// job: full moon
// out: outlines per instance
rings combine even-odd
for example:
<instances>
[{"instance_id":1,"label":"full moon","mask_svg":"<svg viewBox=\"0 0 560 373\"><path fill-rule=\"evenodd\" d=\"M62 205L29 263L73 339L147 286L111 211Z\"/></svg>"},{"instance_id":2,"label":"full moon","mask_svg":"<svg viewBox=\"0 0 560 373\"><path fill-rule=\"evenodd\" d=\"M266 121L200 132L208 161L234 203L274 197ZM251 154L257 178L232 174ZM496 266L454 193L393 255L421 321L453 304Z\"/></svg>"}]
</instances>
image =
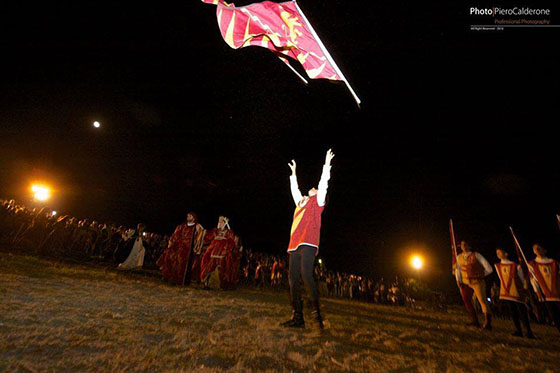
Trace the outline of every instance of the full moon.
<instances>
[{"instance_id":1,"label":"full moon","mask_svg":"<svg viewBox=\"0 0 560 373\"><path fill-rule=\"evenodd\" d=\"M101 124L97 121L96 120L93 124L93 125L95 128L99 128Z\"/></svg>"}]
</instances>

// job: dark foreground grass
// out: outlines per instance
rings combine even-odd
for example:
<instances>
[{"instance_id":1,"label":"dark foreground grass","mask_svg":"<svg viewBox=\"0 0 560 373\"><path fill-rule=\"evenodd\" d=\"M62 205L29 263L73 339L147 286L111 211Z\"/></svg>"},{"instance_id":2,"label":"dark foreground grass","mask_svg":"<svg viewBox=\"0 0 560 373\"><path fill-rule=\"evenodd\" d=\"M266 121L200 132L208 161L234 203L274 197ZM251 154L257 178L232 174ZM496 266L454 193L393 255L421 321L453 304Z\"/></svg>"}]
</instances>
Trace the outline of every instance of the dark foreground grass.
<instances>
[{"instance_id":1,"label":"dark foreground grass","mask_svg":"<svg viewBox=\"0 0 560 373\"><path fill-rule=\"evenodd\" d=\"M246 289L224 292L170 286L163 283L157 277L131 273L121 273L104 266L61 263L56 261L0 252L0 371L97 371L282 371L463 372L560 371L560 335L551 327L535 326L538 341L510 337L512 327L509 321L497 321L492 332L476 331L463 326L467 320L458 308L446 313L412 312L396 307L372 305L348 301L323 299L328 329L320 336L309 330L284 330L277 324L288 317L287 294Z\"/></svg>"}]
</instances>

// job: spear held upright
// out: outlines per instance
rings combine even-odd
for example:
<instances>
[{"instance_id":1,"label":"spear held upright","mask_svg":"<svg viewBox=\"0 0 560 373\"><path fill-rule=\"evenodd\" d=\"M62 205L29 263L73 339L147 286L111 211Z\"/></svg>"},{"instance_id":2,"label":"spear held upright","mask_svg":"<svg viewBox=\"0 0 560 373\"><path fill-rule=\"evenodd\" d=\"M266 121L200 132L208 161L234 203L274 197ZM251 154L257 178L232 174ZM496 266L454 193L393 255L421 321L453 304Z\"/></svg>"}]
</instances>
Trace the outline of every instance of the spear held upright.
<instances>
[{"instance_id":1,"label":"spear held upright","mask_svg":"<svg viewBox=\"0 0 560 373\"><path fill-rule=\"evenodd\" d=\"M523 259L523 263L519 263L521 264L525 274L529 272L534 281L536 293L539 300L544 300L544 294L541 288L533 268L534 267L530 266L522 249L513 231L512 227L509 227L514 240L515 245L518 257Z\"/></svg>"},{"instance_id":2,"label":"spear held upright","mask_svg":"<svg viewBox=\"0 0 560 373\"><path fill-rule=\"evenodd\" d=\"M461 276L460 266L458 262L458 258L456 242L452 219L450 219L449 226L450 235L451 239L452 255L452 268L455 272L456 281L458 286L462 283Z\"/></svg>"}]
</instances>

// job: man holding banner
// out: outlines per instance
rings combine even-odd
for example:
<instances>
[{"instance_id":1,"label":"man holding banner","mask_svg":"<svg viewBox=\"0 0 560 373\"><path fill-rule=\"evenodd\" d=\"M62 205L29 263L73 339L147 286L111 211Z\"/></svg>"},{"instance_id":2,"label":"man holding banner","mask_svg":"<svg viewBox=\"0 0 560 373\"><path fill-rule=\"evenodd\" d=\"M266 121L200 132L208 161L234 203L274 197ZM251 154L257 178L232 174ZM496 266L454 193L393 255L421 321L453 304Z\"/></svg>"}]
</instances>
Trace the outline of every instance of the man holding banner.
<instances>
[{"instance_id":1,"label":"man holding banner","mask_svg":"<svg viewBox=\"0 0 560 373\"><path fill-rule=\"evenodd\" d=\"M513 336L523 337L520 320L524 325L527 331L527 337L531 339L535 338L532 332L525 302L527 297L527 283L521 266L518 264L508 259L508 253L501 248L498 248L495 253L500 260L495 266L500 282L500 287L499 300L508 306L516 329Z\"/></svg>"},{"instance_id":2,"label":"man holding banner","mask_svg":"<svg viewBox=\"0 0 560 373\"><path fill-rule=\"evenodd\" d=\"M487 298L486 289L485 277L493 272L492 268L486 259L480 253L472 251L470 245L465 241L461 241L461 245L462 253L457 255L457 262L454 270L458 283L463 301L467 310L473 320L467 325L478 327L480 326L476 312L472 304L473 293L480 303L484 316L484 321L483 328L487 330L491 330L491 312Z\"/></svg>"},{"instance_id":3,"label":"man holding banner","mask_svg":"<svg viewBox=\"0 0 560 373\"><path fill-rule=\"evenodd\" d=\"M532 275L531 282L536 291L542 295L546 308L556 327L560 333L560 265L557 261L546 256L546 249L538 244L533 244L533 251L537 258L528 263L532 270Z\"/></svg>"}]
</instances>

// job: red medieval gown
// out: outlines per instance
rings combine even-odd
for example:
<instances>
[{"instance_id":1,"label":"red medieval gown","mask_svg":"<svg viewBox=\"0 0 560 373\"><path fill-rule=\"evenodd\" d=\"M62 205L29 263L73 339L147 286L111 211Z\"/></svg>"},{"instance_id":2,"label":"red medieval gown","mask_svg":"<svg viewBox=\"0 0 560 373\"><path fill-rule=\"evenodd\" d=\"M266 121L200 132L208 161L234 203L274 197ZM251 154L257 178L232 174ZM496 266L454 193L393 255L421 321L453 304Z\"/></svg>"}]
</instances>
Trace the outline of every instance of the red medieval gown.
<instances>
[{"instance_id":1,"label":"red medieval gown","mask_svg":"<svg viewBox=\"0 0 560 373\"><path fill-rule=\"evenodd\" d=\"M240 262L242 254L243 246L239 244L239 239L235 239L235 245L228 256L226 254L225 263L225 269L227 284L230 288L235 288L239 281Z\"/></svg>"},{"instance_id":2,"label":"red medieval gown","mask_svg":"<svg viewBox=\"0 0 560 373\"><path fill-rule=\"evenodd\" d=\"M161 255L156 264L160 267L163 277L167 279L172 283L182 285L185 281L185 277L193 246L195 246L198 234L203 228L198 224L188 225L187 223L183 223L176 228L169 241L169 245L165 252Z\"/></svg>"},{"instance_id":3,"label":"red medieval gown","mask_svg":"<svg viewBox=\"0 0 560 373\"><path fill-rule=\"evenodd\" d=\"M201 260L201 271L200 278L203 283L211 273L219 266L220 287L225 288L230 287L229 280L232 276L228 274L228 267L227 263L232 254L232 251L235 246L235 237L232 230L228 229L222 230L215 228L207 233L205 240L209 245Z\"/></svg>"}]
</instances>

